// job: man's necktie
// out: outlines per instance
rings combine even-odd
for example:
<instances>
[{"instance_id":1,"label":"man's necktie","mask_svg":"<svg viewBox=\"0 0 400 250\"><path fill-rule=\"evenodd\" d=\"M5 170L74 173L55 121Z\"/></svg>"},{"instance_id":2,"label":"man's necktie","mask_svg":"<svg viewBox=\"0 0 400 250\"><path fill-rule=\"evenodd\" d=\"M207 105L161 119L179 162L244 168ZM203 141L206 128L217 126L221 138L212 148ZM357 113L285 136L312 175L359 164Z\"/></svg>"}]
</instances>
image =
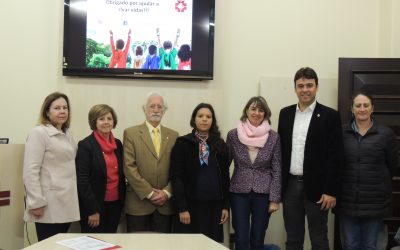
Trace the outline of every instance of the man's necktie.
<instances>
[{"instance_id":1,"label":"man's necktie","mask_svg":"<svg viewBox=\"0 0 400 250\"><path fill-rule=\"evenodd\" d=\"M159 156L160 150L160 139L159 132L158 128L153 128L152 133L153 131L153 142L157 155L158 156Z\"/></svg>"}]
</instances>

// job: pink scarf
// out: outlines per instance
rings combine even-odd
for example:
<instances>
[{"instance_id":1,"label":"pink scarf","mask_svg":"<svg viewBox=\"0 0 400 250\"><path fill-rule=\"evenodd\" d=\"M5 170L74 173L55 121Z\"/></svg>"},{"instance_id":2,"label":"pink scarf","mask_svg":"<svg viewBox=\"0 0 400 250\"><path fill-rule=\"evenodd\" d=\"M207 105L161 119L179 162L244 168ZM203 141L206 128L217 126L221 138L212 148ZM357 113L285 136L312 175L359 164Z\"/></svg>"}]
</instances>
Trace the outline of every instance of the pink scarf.
<instances>
[{"instance_id":1,"label":"pink scarf","mask_svg":"<svg viewBox=\"0 0 400 250\"><path fill-rule=\"evenodd\" d=\"M254 147L263 148L268 138L269 132L271 128L268 122L265 120L257 127L255 127L250 123L248 119L246 119L246 122L240 122L237 127L239 141L242 143L247 146Z\"/></svg>"}]
</instances>

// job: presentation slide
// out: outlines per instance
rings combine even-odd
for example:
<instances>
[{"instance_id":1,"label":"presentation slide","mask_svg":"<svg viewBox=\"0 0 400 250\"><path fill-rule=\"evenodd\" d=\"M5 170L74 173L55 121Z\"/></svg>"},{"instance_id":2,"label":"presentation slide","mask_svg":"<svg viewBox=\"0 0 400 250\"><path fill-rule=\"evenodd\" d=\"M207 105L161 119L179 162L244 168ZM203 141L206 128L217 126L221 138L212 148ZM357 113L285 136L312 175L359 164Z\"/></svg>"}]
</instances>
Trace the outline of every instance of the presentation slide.
<instances>
[{"instance_id":1,"label":"presentation slide","mask_svg":"<svg viewBox=\"0 0 400 250\"><path fill-rule=\"evenodd\" d=\"M193 0L153 0L149 1L133 0L87 0L86 6L87 16L86 53L86 63L88 68L124 68L172 70L191 70L192 24Z\"/></svg>"}]
</instances>

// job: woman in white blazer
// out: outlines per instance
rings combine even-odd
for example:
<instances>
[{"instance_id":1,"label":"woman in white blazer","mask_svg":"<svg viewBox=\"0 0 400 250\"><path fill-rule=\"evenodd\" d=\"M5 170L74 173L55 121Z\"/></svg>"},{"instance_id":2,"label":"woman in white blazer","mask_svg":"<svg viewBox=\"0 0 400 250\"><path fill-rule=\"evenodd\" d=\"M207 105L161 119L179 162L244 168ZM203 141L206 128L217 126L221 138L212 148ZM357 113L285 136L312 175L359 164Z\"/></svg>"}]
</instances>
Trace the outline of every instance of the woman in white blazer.
<instances>
[{"instance_id":1,"label":"woman in white blazer","mask_svg":"<svg viewBox=\"0 0 400 250\"><path fill-rule=\"evenodd\" d=\"M38 239L40 241L59 233L66 233L71 222L80 220L76 180L75 158L77 146L69 130L70 118L70 106L68 98L65 94L55 92L46 97L42 106L39 119L40 124L31 130L28 136L25 146L25 150L23 172L23 179L26 190L26 208L24 218L25 221L35 222Z\"/></svg>"}]
</instances>

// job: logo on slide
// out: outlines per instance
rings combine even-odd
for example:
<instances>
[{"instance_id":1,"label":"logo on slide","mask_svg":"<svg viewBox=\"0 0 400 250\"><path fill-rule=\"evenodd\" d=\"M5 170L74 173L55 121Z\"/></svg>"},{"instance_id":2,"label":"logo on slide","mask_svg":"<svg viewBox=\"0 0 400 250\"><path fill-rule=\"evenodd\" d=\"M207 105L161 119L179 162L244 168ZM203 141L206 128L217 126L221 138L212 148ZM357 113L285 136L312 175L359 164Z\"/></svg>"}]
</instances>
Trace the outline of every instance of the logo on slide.
<instances>
[{"instance_id":1,"label":"logo on slide","mask_svg":"<svg viewBox=\"0 0 400 250\"><path fill-rule=\"evenodd\" d=\"M185 0L177 0L177 2L175 4L175 8L177 11L178 12L184 12L187 8L187 3L186 5Z\"/></svg>"}]
</instances>

